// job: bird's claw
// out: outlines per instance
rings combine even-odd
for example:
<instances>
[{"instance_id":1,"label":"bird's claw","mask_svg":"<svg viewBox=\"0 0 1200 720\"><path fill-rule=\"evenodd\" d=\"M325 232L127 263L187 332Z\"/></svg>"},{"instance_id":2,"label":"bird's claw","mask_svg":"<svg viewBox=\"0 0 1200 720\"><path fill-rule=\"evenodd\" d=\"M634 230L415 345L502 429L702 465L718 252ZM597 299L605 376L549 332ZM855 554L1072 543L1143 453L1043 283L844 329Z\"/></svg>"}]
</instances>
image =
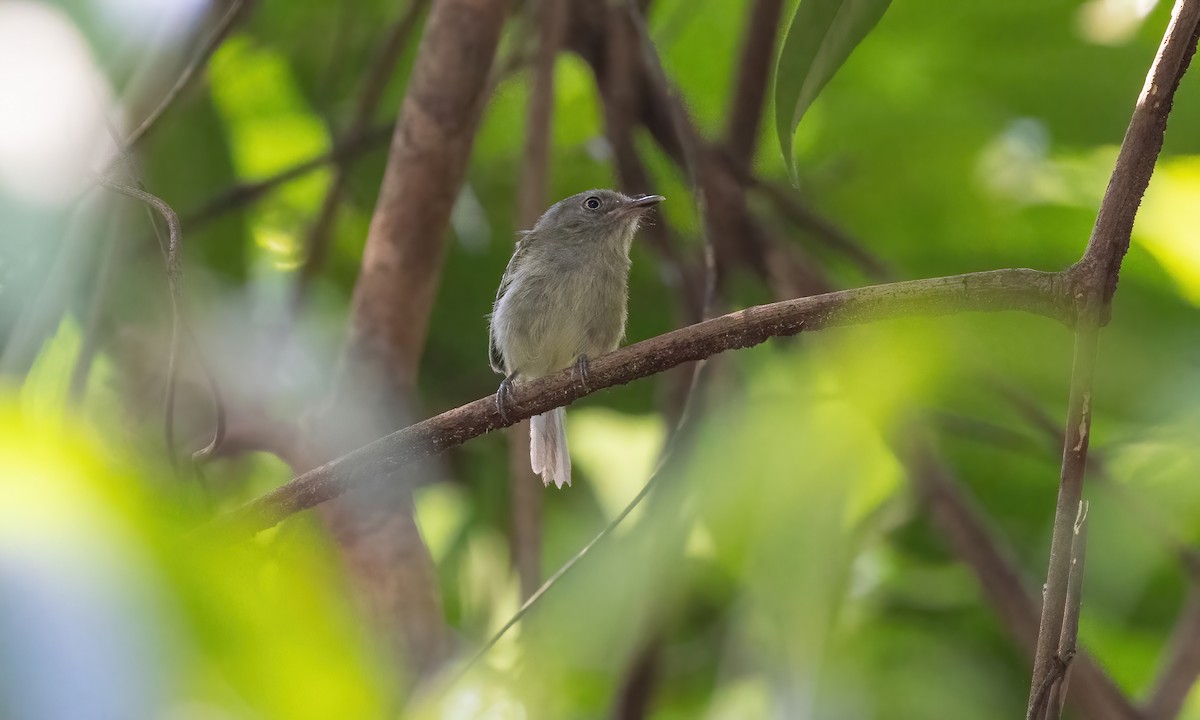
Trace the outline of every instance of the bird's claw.
<instances>
[{"instance_id":1,"label":"bird's claw","mask_svg":"<svg viewBox=\"0 0 1200 720\"><path fill-rule=\"evenodd\" d=\"M507 404L511 401L511 397L513 392L514 375L509 375L502 380L496 394L496 405L501 419L506 425L508 422Z\"/></svg>"},{"instance_id":2,"label":"bird's claw","mask_svg":"<svg viewBox=\"0 0 1200 720\"><path fill-rule=\"evenodd\" d=\"M591 392L588 380L588 372L589 362L586 354L580 354L577 358L573 366L572 373L575 379L586 394Z\"/></svg>"}]
</instances>

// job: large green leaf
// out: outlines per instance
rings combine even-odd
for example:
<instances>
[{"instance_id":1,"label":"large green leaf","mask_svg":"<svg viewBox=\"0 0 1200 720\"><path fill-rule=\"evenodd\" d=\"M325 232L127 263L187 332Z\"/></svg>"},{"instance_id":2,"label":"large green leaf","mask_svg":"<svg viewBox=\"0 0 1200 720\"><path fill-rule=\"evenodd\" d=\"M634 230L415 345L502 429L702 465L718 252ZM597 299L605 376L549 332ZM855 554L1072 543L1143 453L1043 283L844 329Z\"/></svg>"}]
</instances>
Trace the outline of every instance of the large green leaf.
<instances>
[{"instance_id":1,"label":"large green leaf","mask_svg":"<svg viewBox=\"0 0 1200 720\"><path fill-rule=\"evenodd\" d=\"M792 145L795 131L804 114L819 93L858 44L876 24L890 4L890 0L800 0L785 38L778 60L774 93L777 129L785 160L794 180L795 172Z\"/></svg>"}]
</instances>

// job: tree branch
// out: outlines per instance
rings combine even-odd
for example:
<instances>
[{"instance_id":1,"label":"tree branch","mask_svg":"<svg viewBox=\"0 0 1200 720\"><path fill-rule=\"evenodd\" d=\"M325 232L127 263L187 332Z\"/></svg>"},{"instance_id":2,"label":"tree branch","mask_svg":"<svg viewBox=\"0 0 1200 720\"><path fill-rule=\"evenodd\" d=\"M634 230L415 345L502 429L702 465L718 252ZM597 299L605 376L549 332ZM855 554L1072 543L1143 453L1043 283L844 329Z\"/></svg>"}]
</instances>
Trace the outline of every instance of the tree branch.
<instances>
[{"instance_id":1,"label":"tree branch","mask_svg":"<svg viewBox=\"0 0 1200 720\"><path fill-rule=\"evenodd\" d=\"M1123 256L1127 251L1136 213L1162 146L1165 130L1175 91L1195 49L1200 22L1200 0L1176 0L1171 19L1132 116L1083 258L1070 271L1079 317L1076 333L1071 387L1060 484L1041 619L1030 692L1029 713L1034 713L1037 696L1055 665L1065 616L1078 610L1066 607L1070 577L1075 517L1081 501L1093 405L1092 392L1099 326L1108 319ZM1058 717L1057 708L1049 708L1048 717Z\"/></svg>"},{"instance_id":2,"label":"tree branch","mask_svg":"<svg viewBox=\"0 0 1200 720\"><path fill-rule=\"evenodd\" d=\"M748 169L753 160L758 139L765 96L775 55L777 33L783 0L756 0L751 9L747 29L744 36L725 137L725 148L732 163L739 168Z\"/></svg>"},{"instance_id":3,"label":"tree branch","mask_svg":"<svg viewBox=\"0 0 1200 720\"><path fill-rule=\"evenodd\" d=\"M393 132L394 122L372 127L357 135L348 134L336 140L328 151L302 162L261 180L235 184L217 193L181 219L183 227L188 230L194 230L228 212L255 202L279 186L333 163L346 161L385 144Z\"/></svg>"},{"instance_id":4,"label":"tree branch","mask_svg":"<svg viewBox=\"0 0 1200 720\"><path fill-rule=\"evenodd\" d=\"M354 292L349 326L331 405L309 438L326 458L341 453L401 423L411 402L446 250L450 213L462 184L490 82L493 63L509 4L506 0L441 0L433 4L423 29L420 47L397 121ZM393 468L374 466L375 492L365 497L349 497L323 508L323 515L373 612L374 626L391 641L419 675L433 671L445 657L446 639L435 568L415 524L409 485L390 475Z\"/></svg>"},{"instance_id":5,"label":"tree branch","mask_svg":"<svg viewBox=\"0 0 1200 720\"><path fill-rule=\"evenodd\" d=\"M204 67L232 30L247 4L247 0L232 0L228 8L200 49L184 69L173 85L157 106L125 140L124 151L131 149L138 144L191 82L200 68Z\"/></svg>"},{"instance_id":6,"label":"tree branch","mask_svg":"<svg viewBox=\"0 0 1200 720\"><path fill-rule=\"evenodd\" d=\"M568 371L519 386L508 406L508 423L501 419L491 395L396 432L311 471L234 512L218 525L238 527L252 533L270 527L291 515L317 505L367 481L501 427L572 402L592 392L653 375L686 362L700 360L728 350L750 347L770 339L809 331L911 316L939 316L965 311L1024 311L1072 324L1074 317L1063 274L1023 269L1008 269L874 286L779 302L740 310L631 345L591 361L587 391L577 385Z\"/></svg>"},{"instance_id":7,"label":"tree branch","mask_svg":"<svg viewBox=\"0 0 1200 720\"><path fill-rule=\"evenodd\" d=\"M912 448L908 462L910 477L927 505L933 524L939 529L951 551L974 572L985 600L990 604L1018 645L1028 653L1037 643L1038 601L1027 589L1027 585L1012 557L1012 550L1001 542L983 517L930 448L918 443ZM1139 713L1117 685L1085 651L1079 651L1072 662L1075 683L1067 698L1088 720L1139 720Z\"/></svg>"}]
</instances>

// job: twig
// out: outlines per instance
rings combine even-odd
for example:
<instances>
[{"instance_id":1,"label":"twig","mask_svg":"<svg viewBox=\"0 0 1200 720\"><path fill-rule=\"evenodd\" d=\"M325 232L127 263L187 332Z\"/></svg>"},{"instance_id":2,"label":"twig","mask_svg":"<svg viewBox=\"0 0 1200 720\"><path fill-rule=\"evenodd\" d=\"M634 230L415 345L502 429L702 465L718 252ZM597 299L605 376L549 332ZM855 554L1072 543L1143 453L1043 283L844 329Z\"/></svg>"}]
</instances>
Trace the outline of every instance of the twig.
<instances>
[{"instance_id":1,"label":"twig","mask_svg":"<svg viewBox=\"0 0 1200 720\"><path fill-rule=\"evenodd\" d=\"M277 187L290 181L322 168L331 163L352 158L385 144L393 133L393 122L375 126L355 136L347 135L336 140L328 151L302 162L261 180L233 185L217 193L194 210L184 215L181 223L185 229L194 230L228 212L253 203Z\"/></svg>"},{"instance_id":2,"label":"twig","mask_svg":"<svg viewBox=\"0 0 1200 720\"><path fill-rule=\"evenodd\" d=\"M457 672L452 683L460 679L483 657L494 647L505 634L523 618L545 593L582 560L594 547L608 536L637 506L651 491L659 475L657 468L640 491L620 513L616 516L595 536L555 572L532 594L525 601L517 611ZM663 466L660 461L659 470Z\"/></svg>"},{"instance_id":3,"label":"twig","mask_svg":"<svg viewBox=\"0 0 1200 720\"><path fill-rule=\"evenodd\" d=\"M1070 665L1077 652L1078 633L1086 555L1088 501L1080 502L1074 526L1075 535L1071 549L1071 565L1063 626L1059 642L1057 658L1065 665L1061 678L1053 684L1049 703L1049 707L1055 717L1061 715L1070 678Z\"/></svg>"},{"instance_id":4,"label":"twig","mask_svg":"<svg viewBox=\"0 0 1200 720\"><path fill-rule=\"evenodd\" d=\"M1072 549L1074 542L1074 518L1081 501L1092 415L1092 391L1099 324L1095 302L1081 314L1076 333L1068 418L1064 444L1060 487L1051 546L1050 565L1043 602L1028 711L1033 714L1035 697L1051 672L1058 655L1058 647L1066 613ZM1031 715L1040 720L1041 716Z\"/></svg>"},{"instance_id":5,"label":"twig","mask_svg":"<svg viewBox=\"0 0 1200 720\"><path fill-rule=\"evenodd\" d=\"M1029 710L1051 669L1063 628L1071 566L1074 518L1081 499L1093 404L1092 389L1099 326L1108 319L1123 256L1128 247L1135 216L1162 146L1168 116L1177 87L1194 51L1200 26L1200 0L1177 0L1167 29L1131 119L1084 255L1070 272L1079 311L1061 478L1038 641L1031 684Z\"/></svg>"},{"instance_id":6,"label":"twig","mask_svg":"<svg viewBox=\"0 0 1200 720\"><path fill-rule=\"evenodd\" d=\"M1075 654L1065 656L1056 655L1049 673L1043 680L1035 695L1027 715L1027 720L1041 720L1051 712L1050 708L1057 707L1056 698L1058 691L1067 674ZM1053 712L1056 715L1061 713L1061 707Z\"/></svg>"},{"instance_id":7,"label":"twig","mask_svg":"<svg viewBox=\"0 0 1200 720\"><path fill-rule=\"evenodd\" d=\"M125 151L134 148L145 136L192 80L199 69L204 66L227 37L240 17L242 11L246 4L246 0L232 0L229 7L199 50L184 69L174 84L156 107L126 139L124 145Z\"/></svg>"},{"instance_id":8,"label":"twig","mask_svg":"<svg viewBox=\"0 0 1200 720\"><path fill-rule=\"evenodd\" d=\"M628 346L591 361L587 391L577 384L568 371L519 386L509 403L506 421L501 419L492 395L408 427L313 470L229 515L221 525L241 526L241 532L254 532L274 525L291 515L329 500L372 477L378 477L421 458L427 457L488 432L567 404L595 391L647 377L684 363L802 332L910 316L936 316L968 311L992 312L1018 310L1048 317L1070 325L1074 320L1063 275L1024 269L1008 269L853 289L743 309Z\"/></svg>"},{"instance_id":9,"label":"twig","mask_svg":"<svg viewBox=\"0 0 1200 720\"><path fill-rule=\"evenodd\" d=\"M1030 591L1011 550L991 528L987 519L974 505L958 483L925 443L916 443L911 449L907 463L911 479L920 491L933 522L954 554L973 571L978 581L984 598L992 607L1019 647L1030 653L1037 642L1038 600ZM1075 689L1067 698L1088 720L1139 720L1139 713L1119 687L1087 653L1081 650L1072 662Z\"/></svg>"}]
</instances>

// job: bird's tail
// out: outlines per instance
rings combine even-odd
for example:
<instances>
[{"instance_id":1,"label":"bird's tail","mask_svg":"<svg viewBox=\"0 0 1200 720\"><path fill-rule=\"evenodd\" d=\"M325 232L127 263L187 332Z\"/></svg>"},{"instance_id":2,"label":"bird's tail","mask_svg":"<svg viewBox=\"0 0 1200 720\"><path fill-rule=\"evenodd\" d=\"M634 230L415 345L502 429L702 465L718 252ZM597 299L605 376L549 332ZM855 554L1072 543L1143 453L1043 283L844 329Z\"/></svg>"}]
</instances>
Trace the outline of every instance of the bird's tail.
<instances>
[{"instance_id":1,"label":"bird's tail","mask_svg":"<svg viewBox=\"0 0 1200 720\"><path fill-rule=\"evenodd\" d=\"M561 407L546 413L532 417L530 423L530 458L533 471L540 474L546 487L553 481L558 488L571 485L571 467L565 428L565 409Z\"/></svg>"}]
</instances>

